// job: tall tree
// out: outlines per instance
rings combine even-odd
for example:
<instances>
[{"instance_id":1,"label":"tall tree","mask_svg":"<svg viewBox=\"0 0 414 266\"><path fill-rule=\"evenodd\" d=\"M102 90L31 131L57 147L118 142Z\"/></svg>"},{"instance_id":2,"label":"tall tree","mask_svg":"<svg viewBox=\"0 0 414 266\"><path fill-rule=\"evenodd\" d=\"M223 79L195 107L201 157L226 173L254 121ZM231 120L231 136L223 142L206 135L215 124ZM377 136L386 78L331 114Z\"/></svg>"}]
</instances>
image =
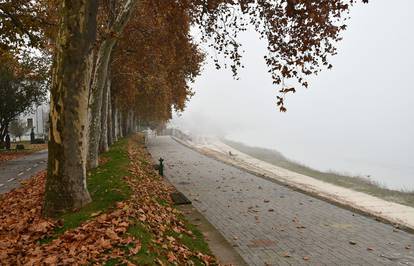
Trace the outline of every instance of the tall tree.
<instances>
[{"instance_id":1,"label":"tall tree","mask_svg":"<svg viewBox=\"0 0 414 266\"><path fill-rule=\"evenodd\" d=\"M55 8L57 0L1 0L0 5L0 49L7 50L20 50L27 47L36 48L45 48L50 39L55 27Z\"/></svg>"},{"instance_id":2,"label":"tall tree","mask_svg":"<svg viewBox=\"0 0 414 266\"><path fill-rule=\"evenodd\" d=\"M237 34L251 25L267 42L269 54L265 59L274 82L281 88L277 103L281 111L285 111L284 94L295 91L294 87L287 84L290 80L307 87L306 76L318 73L323 66L330 68L328 57L336 53L335 43L340 40L340 32L345 29L344 20L354 0L277 0L273 1L239 0L182 0L176 1L154 0L130 0L116 1L117 5L109 5L109 12L100 17L100 23L106 19L111 23L104 24L102 37L96 44L96 58L90 56L96 32L96 18L97 1L62 0L59 35L56 41L56 55L54 67L51 106L50 153L45 208L45 213L50 215L59 211L82 206L90 200L85 183L85 150L89 155L89 167L95 167L98 162L98 146L101 136L102 118L109 108L102 108L102 104L114 103L115 123L121 136L134 128L140 115L148 119L169 120L173 109L182 110L191 94L188 82L199 73L200 53L189 32L190 26L198 26L204 41L210 41L211 48L231 61L224 61L224 66L228 65L235 75L241 64L241 46L237 40ZM116 57L112 62L113 77L110 101L102 101L108 95L104 92L108 79L108 69L113 49L123 34L134 42L121 44ZM132 16L134 20L127 33L123 31ZM95 60L93 64L94 74L91 82L91 59ZM142 57L135 56L130 62L126 56L134 53ZM137 4L138 14L130 15ZM214 58L219 66L223 64L218 58ZM106 0L101 3L116 3L111 0ZM89 105L86 99L90 91ZM112 14L115 19L111 22Z\"/></svg>"},{"instance_id":3,"label":"tall tree","mask_svg":"<svg viewBox=\"0 0 414 266\"><path fill-rule=\"evenodd\" d=\"M124 35L120 40L115 50L114 59L112 63L114 97L121 110L128 111L133 107L135 118L139 119L141 123L154 122L165 122L171 118L173 110L183 110L186 102L192 94L189 84L200 72L201 66L204 56L198 46L190 36L191 20L187 11L179 2L151 1L140 1L140 2L125 30Z\"/></svg>"},{"instance_id":4,"label":"tall tree","mask_svg":"<svg viewBox=\"0 0 414 266\"><path fill-rule=\"evenodd\" d=\"M285 94L296 91L295 87L308 87L307 76L317 74L324 68L332 68L328 58L337 53L335 45L341 38L341 32L346 29L345 22L348 18L350 8L357 0L277 0L273 1L239 0L235 1L229 0L183 0L184 4L189 6L194 24L197 25L202 35L202 40L208 42L210 47L214 49L218 55L222 55L231 61L222 60L219 56L212 56L218 68L222 66L229 67L235 76L241 66L242 52L242 47L237 38L240 32L246 31L248 27L253 27L262 39L266 41L268 53L265 60L274 83L281 93L277 97L277 104L282 112L286 112L285 101ZM359 0L367 4L368 0Z\"/></svg>"},{"instance_id":5,"label":"tall tree","mask_svg":"<svg viewBox=\"0 0 414 266\"><path fill-rule=\"evenodd\" d=\"M90 94L89 113L89 136L88 159L88 168L94 168L98 166L99 145L101 137L100 131L101 125L101 113L105 87L107 84L107 80L109 64L113 48L114 47L126 24L129 20L131 14L138 0L129 0L121 1L119 7L116 5L114 0L108 0L106 11L108 17L106 25L106 31L104 32L100 46L98 50L94 76ZM118 14L114 14L117 10Z\"/></svg>"},{"instance_id":6,"label":"tall tree","mask_svg":"<svg viewBox=\"0 0 414 266\"><path fill-rule=\"evenodd\" d=\"M9 52L0 51L0 60L2 63L0 66L0 143L3 143L8 130L9 124L19 116L20 114L30 112L33 107L42 103L45 99L48 86L48 65L43 58L36 58L25 54L19 59Z\"/></svg>"},{"instance_id":7,"label":"tall tree","mask_svg":"<svg viewBox=\"0 0 414 266\"><path fill-rule=\"evenodd\" d=\"M59 31L56 41L56 53L53 65L50 112L50 138L48 146L49 151L48 172L43 213L48 216L53 216L61 212L81 207L90 202L91 200L86 184L86 153L88 130L88 120L87 116L89 88L91 73L92 58L91 53L96 37L96 20L98 4L96 0L62 0L59 12Z\"/></svg>"},{"instance_id":8,"label":"tall tree","mask_svg":"<svg viewBox=\"0 0 414 266\"><path fill-rule=\"evenodd\" d=\"M28 127L25 124L21 119L16 119L12 121L9 126L9 132L20 139L21 142L21 137L28 131Z\"/></svg>"}]
</instances>

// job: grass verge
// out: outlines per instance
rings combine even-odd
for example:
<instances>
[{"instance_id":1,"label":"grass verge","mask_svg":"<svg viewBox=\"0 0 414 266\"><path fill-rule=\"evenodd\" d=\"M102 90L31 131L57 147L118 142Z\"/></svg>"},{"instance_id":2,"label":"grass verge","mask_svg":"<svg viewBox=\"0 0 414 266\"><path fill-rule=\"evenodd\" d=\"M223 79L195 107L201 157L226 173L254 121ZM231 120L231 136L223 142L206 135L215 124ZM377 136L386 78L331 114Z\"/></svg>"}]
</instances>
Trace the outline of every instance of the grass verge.
<instances>
[{"instance_id":1,"label":"grass verge","mask_svg":"<svg viewBox=\"0 0 414 266\"><path fill-rule=\"evenodd\" d=\"M61 220L61 226L56 228L52 237L44 239L39 243L47 245L72 229L77 230L89 221L116 210L119 202L125 203L127 207L137 209L139 215L130 216L128 229L120 237L138 240L139 248L134 252L130 252L137 246L130 244L116 246L124 250L127 255L122 258L111 258L105 261L106 265L120 265L128 262L139 265L172 265L184 261L192 262L196 265L205 265L206 261L214 265L215 260L202 234L194 225L190 224L178 210L174 208L168 193L171 189L154 170L148 152L144 149L142 136L136 136L131 139L123 139L112 146L109 152L105 153L101 157L102 165L89 173L87 183L93 201L82 209L62 215L59 219ZM107 253L114 252L108 249ZM157 194L157 189L162 192Z\"/></svg>"},{"instance_id":2,"label":"grass verge","mask_svg":"<svg viewBox=\"0 0 414 266\"><path fill-rule=\"evenodd\" d=\"M101 164L99 167L91 171L88 175L87 184L92 200L92 202L78 211L67 213L59 217L63 222L63 226L56 229L56 233L59 234L73 228L75 228L88 219L108 210L110 208L115 206L116 202L124 201L129 198L131 194L131 190L128 184L123 178L129 174L128 170L129 160L126 149L127 149L127 139L122 139L113 145L108 152L104 153L100 158Z\"/></svg>"}]
</instances>

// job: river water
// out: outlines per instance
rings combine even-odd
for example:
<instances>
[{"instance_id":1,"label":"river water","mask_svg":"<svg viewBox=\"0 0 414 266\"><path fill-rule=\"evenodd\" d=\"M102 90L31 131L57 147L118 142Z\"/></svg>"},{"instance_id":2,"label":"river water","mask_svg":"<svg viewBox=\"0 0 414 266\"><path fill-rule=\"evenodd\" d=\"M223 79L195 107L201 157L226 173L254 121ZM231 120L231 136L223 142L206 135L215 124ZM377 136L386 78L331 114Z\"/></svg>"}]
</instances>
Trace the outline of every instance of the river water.
<instances>
[{"instance_id":1,"label":"river water","mask_svg":"<svg viewBox=\"0 0 414 266\"><path fill-rule=\"evenodd\" d=\"M395 156L390 155L388 160L384 159L385 157L364 154L352 153L352 150L358 150L358 147L349 147L343 151L342 150L328 147L321 148L321 145L307 145L302 143L297 145L288 141L276 143L265 135L247 133L245 134L238 132L226 136L228 139L241 142L247 145L276 150L280 152L289 159L320 171L328 172L331 171L342 174L367 178L384 187L395 190L414 191L414 165L409 158L405 158L397 153Z\"/></svg>"}]
</instances>

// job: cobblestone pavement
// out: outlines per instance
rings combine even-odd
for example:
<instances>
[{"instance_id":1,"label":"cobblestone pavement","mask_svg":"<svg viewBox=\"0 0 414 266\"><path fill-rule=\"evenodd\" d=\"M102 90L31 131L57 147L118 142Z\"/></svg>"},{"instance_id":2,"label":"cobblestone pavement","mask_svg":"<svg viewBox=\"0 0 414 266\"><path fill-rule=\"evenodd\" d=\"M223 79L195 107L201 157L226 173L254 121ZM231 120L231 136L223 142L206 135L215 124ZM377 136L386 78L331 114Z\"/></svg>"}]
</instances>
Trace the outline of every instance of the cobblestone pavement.
<instances>
[{"instance_id":1,"label":"cobblestone pavement","mask_svg":"<svg viewBox=\"0 0 414 266\"><path fill-rule=\"evenodd\" d=\"M395 229L391 226L333 205L248 173L207 157L180 144L169 137L158 137L149 143L149 148L155 160L163 156L166 166L165 175L176 187L192 201L194 206L213 224L236 249L249 265L414 265L414 235L406 232Z\"/></svg>"},{"instance_id":2,"label":"cobblestone pavement","mask_svg":"<svg viewBox=\"0 0 414 266\"><path fill-rule=\"evenodd\" d=\"M48 154L47 150L44 150L12 160L5 162L0 164L0 195L20 186L20 181L29 178L35 174L45 169L47 165L47 158Z\"/></svg>"}]
</instances>

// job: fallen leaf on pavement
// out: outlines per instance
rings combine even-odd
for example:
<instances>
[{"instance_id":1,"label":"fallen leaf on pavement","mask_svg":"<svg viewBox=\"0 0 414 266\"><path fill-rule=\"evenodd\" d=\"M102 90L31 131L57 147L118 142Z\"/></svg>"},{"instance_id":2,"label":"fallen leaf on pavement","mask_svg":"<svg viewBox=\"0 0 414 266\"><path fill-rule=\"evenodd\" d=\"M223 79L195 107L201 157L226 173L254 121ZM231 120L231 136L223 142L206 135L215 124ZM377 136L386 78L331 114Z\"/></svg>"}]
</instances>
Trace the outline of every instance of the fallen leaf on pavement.
<instances>
[{"instance_id":1,"label":"fallen leaf on pavement","mask_svg":"<svg viewBox=\"0 0 414 266\"><path fill-rule=\"evenodd\" d=\"M287 257L288 258L292 256L290 255L289 252L288 253L287 251L283 253L283 257Z\"/></svg>"}]
</instances>

